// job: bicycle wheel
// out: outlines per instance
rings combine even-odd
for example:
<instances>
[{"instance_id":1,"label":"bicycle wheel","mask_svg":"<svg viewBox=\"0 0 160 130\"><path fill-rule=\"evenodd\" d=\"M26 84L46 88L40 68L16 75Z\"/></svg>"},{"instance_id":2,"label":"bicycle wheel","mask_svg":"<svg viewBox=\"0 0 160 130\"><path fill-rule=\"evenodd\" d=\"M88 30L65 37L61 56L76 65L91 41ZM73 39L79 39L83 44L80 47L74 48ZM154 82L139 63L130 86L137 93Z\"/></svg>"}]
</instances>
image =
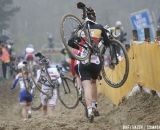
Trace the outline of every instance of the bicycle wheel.
<instances>
[{"instance_id":1,"label":"bicycle wheel","mask_svg":"<svg viewBox=\"0 0 160 130\"><path fill-rule=\"evenodd\" d=\"M124 84L128 77L129 71L129 62L128 55L125 48L124 47L118 40L112 39L109 47L105 48L105 47L102 49L102 53L101 53L103 64L102 71L102 75L106 83L110 86L116 88L120 87ZM119 53L117 49L117 47L119 49Z\"/></svg>"},{"instance_id":2,"label":"bicycle wheel","mask_svg":"<svg viewBox=\"0 0 160 130\"><path fill-rule=\"evenodd\" d=\"M31 107L33 111L39 110L42 106L40 96L40 92L37 87L35 87L32 94L33 95L33 99L32 102Z\"/></svg>"},{"instance_id":3,"label":"bicycle wheel","mask_svg":"<svg viewBox=\"0 0 160 130\"><path fill-rule=\"evenodd\" d=\"M78 49L73 48L68 45L68 43L69 39L73 37L73 36L77 36L79 33L83 33L86 31L82 31L80 28L82 25L81 21L75 16L71 14L66 14L68 15L65 15L62 19L60 26L60 32L62 40L63 43L70 56L76 59L81 61L86 60L89 56L90 52L89 48L88 48L86 43L82 42L77 43ZM80 55L77 53L74 52L79 52L80 50L83 51L83 55Z\"/></svg>"},{"instance_id":4,"label":"bicycle wheel","mask_svg":"<svg viewBox=\"0 0 160 130\"><path fill-rule=\"evenodd\" d=\"M58 96L60 101L66 108L71 109L75 108L78 104L79 102L78 94L78 90L77 87L76 87L74 82L73 79L71 79L67 77L63 77L62 80L62 84L58 87L57 92L58 90Z\"/></svg>"}]
</instances>

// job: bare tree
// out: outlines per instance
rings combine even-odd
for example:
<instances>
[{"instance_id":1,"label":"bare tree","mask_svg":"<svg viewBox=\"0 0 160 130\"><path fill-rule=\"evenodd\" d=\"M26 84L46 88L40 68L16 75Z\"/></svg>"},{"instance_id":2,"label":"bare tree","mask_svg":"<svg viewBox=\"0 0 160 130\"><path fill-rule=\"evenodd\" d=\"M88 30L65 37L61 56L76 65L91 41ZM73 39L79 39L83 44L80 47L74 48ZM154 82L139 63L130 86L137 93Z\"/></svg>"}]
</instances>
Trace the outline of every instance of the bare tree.
<instances>
[{"instance_id":1,"label":"bare tree","mask_svg":"<svg viewBox=\"0 0 160 130\"><path fill-rule=\"evenodd\" d=\"M16 12L20 10L20 8L18 7L12 7L13 1L14 0L0 0L0 31L3 29L7 29L5 28L9 27L9 25L8 21L10 20L11 16L13 16Z\"/></svg>"}]
</instances>

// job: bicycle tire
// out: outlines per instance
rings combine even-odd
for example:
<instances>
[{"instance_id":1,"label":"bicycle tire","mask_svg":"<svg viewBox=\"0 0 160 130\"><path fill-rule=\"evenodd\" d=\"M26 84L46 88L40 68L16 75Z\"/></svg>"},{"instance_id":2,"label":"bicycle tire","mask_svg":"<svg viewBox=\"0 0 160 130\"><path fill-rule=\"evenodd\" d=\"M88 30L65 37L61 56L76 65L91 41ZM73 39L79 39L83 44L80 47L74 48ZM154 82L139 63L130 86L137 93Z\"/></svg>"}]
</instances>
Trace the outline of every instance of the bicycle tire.
<instances>
[{"instance_id":1,"label":"bicycle tire","mask_svg":"<svg viewBox=\"0 0 160 130\"><path fill-rule=\"evenodd\" d=\"M58 96L58 97L60 101L65 107L69 109L73 109L76 108L79 103L78 92L77 86L76 88L74 81L73 80L73 79L67 77L63 77L62 80L62 84L57 88Z\"/></svg>"},{"instance_id":2,"label":"bicycle tire","mask_svg":"<svg viewBox=\"0 0 160 130\"><path fill-rule=\"evenodd\" d=\"M78 26L81 26L82 24L81 20L77 17L76 16L71 14L68 14L64 16L61 21L60 28L60 33L62 40L63 43L70 57L74 58L78 60L82 61L86 60L89 56L90 55L90 51L89 48L86 47L84 52L85 52L83 56L78 54L73 53L73 50L76 50L74 49L68 45L68 41L71 37L71 35L74 31L75 27L76 29L76 31L74 32L78 32L80 30L77 30ZM77 26L76 24L76 28L75 26L69 33L70 36L67 37L66 35L68 30L69 31L68 27L66 32L65 27L65 22L68 23L66 22L68 18L70 21L70 25L71 23L72 25L71 20L75 22L76 22ZM73 25L72 26L73 28Z\"/></svg>"},{"instance_id":3,"label":"bicycle tire","mask_svg":"<svg viewBox=\"0 0 160 130\"><path fill-rule=\"evenodd\" d=\"M129 60L127 52L125 48L121 43L121 42L115 39L113 39L109 41L111 41L110 47L111 45L111 47L115 46L119 47L121 51L122 55L122 61L119 61L119 63L114 65L115 68L111 68L111 66L107 65L105 65L105 62L108 63L104 60L106 60L104 55L106 55L104 54L108 52L107 51L106 47L103 47L101 55L103 63L102 70L102 76L106 83L110 86L114 88L118 88L122 86L126 81L128 77L129 71ZM109 51L108 49L109 55L114 55L110 53L112 52L110 48L108 47ZM120 70L122 73L123 68L124 68L124 72L121 76L120 74ZM124 63L124 67L123 64L122 63ZM117 56L117 53L116 54Z\"/></svg>"},{"instance_id":4,"label":"bicycle tire","mask_svg":"<svg viewBox=\"0 0 160 130\"><path fill-rule=\"evenodd\" d=\"M33 94L32 99L31 109L34 111L39 110L42 106L41 100L40 97L40 92L35 86L34 90L34 94L33 92L32 96Z\"/></svg>"},{"instance_id":5,"label":"bicycle tire","mask_svg":"<svg viewBox=\"0 0 160 130\"><path fill-rule=\"evenodd\" d=\"M41 86L37 84L33 75L32 74L31 72L30 75L33 85L34 83L35 88L37 88L40 92L48 97L50 97L48 94L43 91L42 92Z\"/></svg>"}]
</instances>

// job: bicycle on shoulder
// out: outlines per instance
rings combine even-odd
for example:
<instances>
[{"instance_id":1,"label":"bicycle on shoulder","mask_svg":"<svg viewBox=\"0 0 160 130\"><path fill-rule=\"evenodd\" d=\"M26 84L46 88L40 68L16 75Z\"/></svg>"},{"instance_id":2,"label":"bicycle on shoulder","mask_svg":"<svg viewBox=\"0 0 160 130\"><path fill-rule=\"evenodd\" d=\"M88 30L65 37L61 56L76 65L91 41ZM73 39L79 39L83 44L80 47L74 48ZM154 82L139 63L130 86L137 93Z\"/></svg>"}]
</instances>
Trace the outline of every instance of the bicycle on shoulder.
<instances>
[{"instance_id":1,"label":"bicycle on shoulder","mask_svg":"<svg viewBox=\"0 0 160 130\"><path fill-rule=\"evenodd\" d=\"M24 84L25 87L29 94L30 93L32 96L32 100L31 109L33 110L37 110L41 108L42 106L39 96L40 94L40 88L35 82L34 78L30 72L28 68L28 63L25 61L24 61L21 63L25 66L21 69L22 73L22 76Z\"/></svg>"},{"instance_id":2,"label":"bicycle on shoulder","mask_svg":"<svg viewBox=\"0 0 160 130\"><path fill-rule=\"evenodd\" d=\"M42 53L38 53L34 56L39 57L39 59L41 68L40 69L39 80L37 81L35 81L41 85L38 86L45 84L43 85L47 85L48 88L52 89L56 88L57 90L58 99L60 100L60 101L66 108L71 109L75 108L78 104L79 100L78 99L78 90L75 86L73 79L65 75L62 69L59 65L49 66L49 62L46 57L41 54ZM48 99L53 96L53 93L49 93L49 94L41 89L39 91L46 95ZM55 69L55 72L56 70L58 74L54 75L52 70L52 76L49 69ZM53 75L56 78L54 79L53 80Z\"/></svg>"},{"instance_id":3,"label":"bicycle on shoulder","mask_svg":"<svg viewBox=\"0 0 160 130\"><path fill-rule=\"evenodd\" d=\"M94 44L94 38L93 40L91 36L92 31L91 33L90 23L97 24L99 24L89 19L87 13L89 9L84 3L80 2L76 4L78 9L82 9L83 13L82 21L77 17L75 15L69 14L65 15L62 19L60 27L60 30L62 41L64 45L70 56L80 61L84 61L88 59L90 61L92 53L93 54L99 56L100 59L103 65L102 68L102 74L103 78L109 86L116 88L121 87L126 81L128 77L129 71L129 60L127 52L125 48L121 43L120 41L116 40L116 37L108 26L103 27L103 28L105 32L108 37L109 41L107 45L103 45L104 39L101 39L98 44ZM72 47L68 44L71 37L75 37L74 42L74 48ZM77 53L73 53L75 49L81 52L81 54ZM119 50L115 49L119 47ZM84 42L79 42L82 41Z\"/></svg>"}]
</instances>

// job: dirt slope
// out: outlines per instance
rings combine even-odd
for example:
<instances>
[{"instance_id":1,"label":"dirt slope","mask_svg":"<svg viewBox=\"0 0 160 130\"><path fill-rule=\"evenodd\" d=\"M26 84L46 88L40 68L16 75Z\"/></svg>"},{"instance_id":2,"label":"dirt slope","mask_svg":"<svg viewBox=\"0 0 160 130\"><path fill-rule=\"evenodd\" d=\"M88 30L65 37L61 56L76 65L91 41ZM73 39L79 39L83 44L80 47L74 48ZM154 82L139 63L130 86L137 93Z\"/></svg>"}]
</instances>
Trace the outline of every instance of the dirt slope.
<instances>
[{"instance_id":1,"label":"dirt slope","mask_svg":"<svg viewBox=\"0 0 160 130\"><path fill-rule=\"evenodd\" d=\"M0 82L0 130L122 130L124 126L141 125L142 129L147 129L148 125L160 125L160 100L158 96L152 96L144 93L140 93L126 100L118 106L113 105L107 98L102 95L99 95L99 101L98 108L100 112L101 116L100 117L96 117L94 123L89 123L84 115L83 107L80 103L76 109L70 110L64 108L59 101L55 111L54 117L51 119L43 118L41 115L41 110L34 112L32 118L25 122L21 120L20 114L20 109L18 101L18 88L14 91L11 92L9 88L11 83L10 81Z\"/></svg>"}]
</instances>

